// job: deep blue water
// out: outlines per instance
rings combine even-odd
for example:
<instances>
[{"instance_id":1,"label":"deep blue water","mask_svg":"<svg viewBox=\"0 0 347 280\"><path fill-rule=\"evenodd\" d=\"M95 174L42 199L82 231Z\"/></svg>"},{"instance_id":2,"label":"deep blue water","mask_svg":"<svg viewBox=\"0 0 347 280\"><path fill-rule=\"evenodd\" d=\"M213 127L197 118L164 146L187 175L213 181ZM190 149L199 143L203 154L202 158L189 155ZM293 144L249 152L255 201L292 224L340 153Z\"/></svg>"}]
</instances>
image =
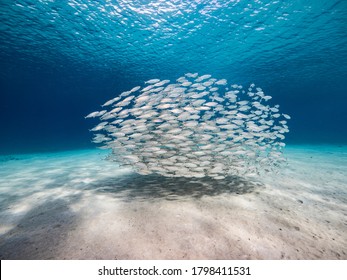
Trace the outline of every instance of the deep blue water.
<instances>
[{"instance_id":1,"label":"deep blue water","mask_svg":"<svg viewBox=\"0 0 347 280\"><path fill-rule=\"evenodd\" d=\"M226 1L218 0L182 1L167 0L145 1L53 1L35 0L20 1L0 0L0 7L0 153L36 152L94 147L91 141L92 134L88 130L94 125L83 117L89 113L99 109L100 104L122 92L153 78L166 79L175 79L187 72L197 72L211 75L216 78L226 78L230 82L247 86L253 82L264 89L266 94L273 96L273 102L281 105L281 111L290 114L292 119L289 123L290 132L287 136L287 143L310 144L314 143L347 144L347 1L329 0L255 1Z\"/></svg>"}]
</instances>

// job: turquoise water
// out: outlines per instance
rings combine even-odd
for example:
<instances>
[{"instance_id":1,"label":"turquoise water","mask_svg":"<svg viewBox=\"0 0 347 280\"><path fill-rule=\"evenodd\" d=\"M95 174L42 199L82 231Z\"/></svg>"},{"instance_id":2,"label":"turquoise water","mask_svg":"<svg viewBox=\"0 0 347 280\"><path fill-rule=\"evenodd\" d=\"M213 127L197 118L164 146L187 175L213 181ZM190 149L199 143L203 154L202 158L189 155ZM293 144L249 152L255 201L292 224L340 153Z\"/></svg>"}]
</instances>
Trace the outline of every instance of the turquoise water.
<instances>
[{"instance_id":1,"label":"turquoise water","mask_svg":"<svg viewBox=\"0 0 347 280\"><path fill-rule=\"evenodd\" d=\"M52 0L0 0L0 258L5 259L347 259L346 229L347 135L347 0L331 0L248 1L242 0L124 0L120 1ZM84 118L87 114L101 109L101 104L151 79L174 80L188 73L211 74L216 80L227 79L230 84L243 85L246 90L251 83L262 88L266 96L272 96L268 106L280 105L279 111L291 116L286 134L284 156L288 160L280 170L251 177L227 176L217 180L210 176L200 178L184 177L166 177L155 174L143 176L106 159L109 151L95 149L90 129L99 121ZM187 158L192 154L182 137L178 152L187 151ZM148 155L152 161L166 158L155 153ZM215 149L209 148L218 159L222 158ZM187 160L183 157L179 163L185 165ZM195 158L198 167L202 158ZM199 148L209 146L205 141ZM140 149L139 156L145 157Z\"/></svg>"},{"instance_id":2,"label":"turquoise water","mask_svg":"<svg viewBox=\"0 0 347 280\"><path fill-rule=\"evenodd\" d=\"M281 111L292 115L286 142L290 144L345 144L347 138L346 119L347 28L347 1L315 1L130 1L13 1L3 0L0 4L0 117L1 123L0 154L91 148L91 123L84 119L85 115L96 109L105 101L152 78L174 79L188 72L207 74L246 86L253 82L264 89L265 94L273 96L273 104L281 104Z\"/></svg>"}]
</instances>

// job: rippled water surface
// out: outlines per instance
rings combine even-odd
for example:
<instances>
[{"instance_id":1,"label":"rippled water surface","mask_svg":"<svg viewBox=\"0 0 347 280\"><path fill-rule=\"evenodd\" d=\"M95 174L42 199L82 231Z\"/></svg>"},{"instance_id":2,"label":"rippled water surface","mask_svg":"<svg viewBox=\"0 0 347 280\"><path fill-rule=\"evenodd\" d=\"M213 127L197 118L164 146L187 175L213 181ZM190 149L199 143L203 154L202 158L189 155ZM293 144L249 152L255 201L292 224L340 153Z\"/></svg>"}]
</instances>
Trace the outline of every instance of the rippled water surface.
<instances>
[{"instance_id":1,"label":"rippled water surface","mask_svg":"<svg viewBox=\"0 0 347 280\"><path fill-rule=\"evenodd\" d=\"M288 142L310 143L314 142L343 143L347 140L346 117L347 39L347 2L335 0L307 1L223 1L219 0L197 1L43 1L14 1L2 0L0 4L0 90L1 94L0 111L2 132L0 153L90 147L89 123L82 119L85 115L110 98L150 78L173 79L187 72L197 72L227 79L231 82L247 85L253 82L262 87L292 118Z\"/></svg>"}]
</instances>

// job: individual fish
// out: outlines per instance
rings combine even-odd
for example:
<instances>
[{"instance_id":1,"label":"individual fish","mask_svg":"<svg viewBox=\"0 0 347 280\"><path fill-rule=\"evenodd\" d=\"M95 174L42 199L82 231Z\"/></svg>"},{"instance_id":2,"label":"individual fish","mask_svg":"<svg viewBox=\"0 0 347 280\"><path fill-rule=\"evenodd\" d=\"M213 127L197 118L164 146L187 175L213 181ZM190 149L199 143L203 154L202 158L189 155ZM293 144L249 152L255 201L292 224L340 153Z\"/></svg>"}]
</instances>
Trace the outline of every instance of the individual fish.
<instances>
[{"instance_id":1,"label":"individual fish","mask_svg":"<svg viewBox=\"0 0 347 280\"><path fill-rule=\"evenodd\" d=\"M222 79L217 81L216 80L215 84L220 85L227 85L227 80L226 79Z\"/></svg>"},{"instance_id":2,"label":"individual fish","mask_svg":"<svg viewBox=\"0 0 347 280\"><path fill-rule=\"evenodd\" d=\"M151 79L147 81L146 80L145 84L154 84L160 82L160 79Z\"/></svg>"},{"instance_id":3,"label":"individual fish","mask_svg":"<svg viewBox=\"0 0 347 280\"><path fill-rule=\"evenodd\" d=\"M212 76L208 74L205 75L203 75L199 77L194 81L196 82L200 82L204 80L208 79Z\"/></svg>"},{"instance_id":4,"label":"individual fish","mask_svg":"<svg viewBox=\"0 0 347 280\"><path fill-rule=\"evenodd\" d=\"M105 110L101 110L103 111L96 111L91 113L84 117L87 118L92 118L99 117L103 115L108 111Z\"/></svg>"},{"instance_id":5,"label":"individual fish","mask_svg":"<svg viewBox=\"0 0 347 280\"><path fill-rule=\"evenodd\" d=\"M121 97L118 97L114 98L106 102L102 105L100 106L103 107L108 106L121 99L119 98Z\"/></svg>"}]
</instances>

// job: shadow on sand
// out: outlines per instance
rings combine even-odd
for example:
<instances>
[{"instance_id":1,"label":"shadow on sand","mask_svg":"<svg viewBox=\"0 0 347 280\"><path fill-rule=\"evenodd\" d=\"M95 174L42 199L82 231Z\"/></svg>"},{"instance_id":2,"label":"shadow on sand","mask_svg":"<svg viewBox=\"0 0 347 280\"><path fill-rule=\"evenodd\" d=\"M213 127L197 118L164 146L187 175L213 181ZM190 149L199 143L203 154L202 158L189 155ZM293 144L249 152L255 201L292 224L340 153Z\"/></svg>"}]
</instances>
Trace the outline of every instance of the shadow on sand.
<instances>
[{"instance_id":1,"label":"shadow on sand","mask_svg":"<svg viewBox=\"0 0 347 280\"><path fill-rule=\"evenodd\" d=\"M217 180L207 177L201 178L167 177L153 174L149 175L140 175L135 173L131 173L120 177L99 181L88 186L88 189L92 189L98 192L112 194L117 197L130 201L135 199L140 200L156 199L160 198L170 200L180 200L186 197L200 198L203 196L214 196L226 193L240 195L253 192L255 189L263 186L261 183L249 180L239 177L230 176L222 180Z\"/></svg>"},{"instance_id":2,"label":"shadow on sand","mask_svg":"<svg viewBox=\"0 0 347 280\"><path fill-rule=\"evenodd\" d=\"M74 203L80 199L79 195L70 197L68 201L64 199L53 199L39 204L34 207L19 220L14 228L4 234L0 234L0 259L56 259L58 250L61 242L65 242L69 232L73 231L78 225L78 221L75 213L70 208L70 203Z\"/></svg>"}]
</instances>

